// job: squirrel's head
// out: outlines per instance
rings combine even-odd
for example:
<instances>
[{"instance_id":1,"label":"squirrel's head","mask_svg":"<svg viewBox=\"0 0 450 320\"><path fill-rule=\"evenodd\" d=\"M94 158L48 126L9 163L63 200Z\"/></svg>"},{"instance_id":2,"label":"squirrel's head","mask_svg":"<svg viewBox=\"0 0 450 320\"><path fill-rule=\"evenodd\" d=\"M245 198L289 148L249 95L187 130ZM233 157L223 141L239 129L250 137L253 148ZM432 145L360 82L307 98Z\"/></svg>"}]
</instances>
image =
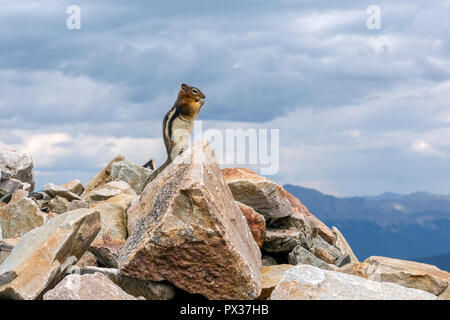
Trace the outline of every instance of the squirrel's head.
<instances>
[{"instance_id":1,"label":"squirrel's head","mask_svg":"<svg viewBox=\"0 0 450 320\"><path fill-rule=\"evenodd\" d=\"M183 100L183 102L189 105L197 105L195 106L200 107L204 104L206 95L205 97L204 93L201 90L195 87L192 87L188 85L183 83L179 92L178 96L178 100Z\"/></svg>"}]
</instances>

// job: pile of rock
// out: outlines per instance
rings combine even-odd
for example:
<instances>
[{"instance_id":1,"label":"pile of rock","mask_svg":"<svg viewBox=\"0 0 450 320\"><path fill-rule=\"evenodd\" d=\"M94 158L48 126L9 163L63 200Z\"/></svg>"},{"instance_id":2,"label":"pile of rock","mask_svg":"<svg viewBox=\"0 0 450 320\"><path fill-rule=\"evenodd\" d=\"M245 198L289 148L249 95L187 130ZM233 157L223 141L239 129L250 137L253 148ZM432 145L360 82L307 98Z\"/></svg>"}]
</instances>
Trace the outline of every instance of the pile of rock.
<instances>
[{"instance_id":1,"label":"pile of rock","mask_svg":"<svg viewBox=\"0 0 450 320\"><path fill-rule=\"evenodd\" d=\"M432 299L448 297L449 274L432 266L378 257L372 257L360 263L343 236L336 228L330 229L313 215L300 201L277 184L245 168L220 169L209 144L197 144L190 147L154 179L147 183L153 171L128 161L122 156L117 156L85 186L77 179L62 185L47 184L41 192L30 192L32 183L17 179L31 176L20 173L12 161L0 163L2 181L19 180L22 186L8 191L11 197L3 199L0 209L0 224L3 236L0 246L0 298L19 299L176 299L180 291L182 295L199 294L210 299Z\"/></svg>"}]
</instances>

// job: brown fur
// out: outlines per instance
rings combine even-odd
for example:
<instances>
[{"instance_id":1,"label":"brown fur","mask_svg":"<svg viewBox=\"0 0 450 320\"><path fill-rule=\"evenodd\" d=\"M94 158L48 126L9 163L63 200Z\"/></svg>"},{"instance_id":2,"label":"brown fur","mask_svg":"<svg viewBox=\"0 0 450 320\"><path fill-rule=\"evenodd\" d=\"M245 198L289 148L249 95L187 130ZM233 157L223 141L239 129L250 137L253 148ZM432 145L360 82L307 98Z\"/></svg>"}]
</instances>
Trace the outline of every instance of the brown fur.
<instances>
[{"instance_id":1,"label":"brown fur","mask_svg":"<svg viewBox=\"0 0 450 320\"><path fill-rule=\"evenodd\" d=\"M191 134L194 121L197 118L204 103L205 96L203 92L198 88L182 84L176 100L173 106L165 116L163 122L163 137L168 156L166 162L162 165L152 174L147 183L154 179L163 169L172 162L174 156L176 156L184 151L184 145L178 140L173 137L174 130L181 129L185 130ZM175 149L175 154L173 154Z\"/></svg>"}]
</instances>

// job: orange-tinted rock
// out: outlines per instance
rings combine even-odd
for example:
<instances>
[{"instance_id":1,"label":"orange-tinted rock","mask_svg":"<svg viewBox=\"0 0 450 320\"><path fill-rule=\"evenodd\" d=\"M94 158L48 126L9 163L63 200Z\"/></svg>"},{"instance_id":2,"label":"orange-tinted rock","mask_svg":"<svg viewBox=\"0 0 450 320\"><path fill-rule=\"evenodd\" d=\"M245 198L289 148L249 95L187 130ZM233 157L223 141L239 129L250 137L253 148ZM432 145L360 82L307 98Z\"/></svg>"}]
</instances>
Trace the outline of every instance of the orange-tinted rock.
<instances>
[{"instance_id":1,"label":"orange-tinted rock","mask_svg":"<svg viewBox=\"0 0 450 320\"><path fill-rule=\"evenodd\" d=\"M417 262L376 256L373 256L368 258L361 263L355 266L354 269L359 275L370 280L382 282L391 282L406 287L419 289L433 294L439 296L449 287L450 279L450 273L439 269L435 266Z\"/></svg>"},{"instance_id":2,"label":"orange-tinted rock","mask_svg":"<svg viewBox=\"0 0 450 320\"><path fill-rule=\"evenodd\" d=\"M28 191L21 189L17 189L14 193L10 200L8 204L12 204L21 200L28 197L29 193Z\"/></svg>"},{"instance_id":3,"label":"orange-tinted rock","mask_svg":"<svg viewBox=\"0 0 450 320\"><path fill-rule=\"evenodd\" d=\"M260 214L256 212L253 208L237 201L236 202L239 208L246 219L252 233L254 239L260 248L262 246L266 229L266 223L264 217Z\"/></svg>"},{"instance_id":4,"label":"orange-tinted rock","mask_svg":"<svg viewBox=\"0 0 450 320\"><path fill-rule=\"evenodd\" d=\"M127 238L127 232L126 213L124 209L118 204L105 203L94 208L100 213L101 219L101 229L96 238L91 244L90 249L96 256L99 261L104 265L108 267L117 268L117 259L121 249L125 243Z\"/></svg>"},{"instance_id":5,"label":"orange-tinted rock","mask_svg":"<svg viewBox=\"0 0 450 320\"><path fill-rule=\"evenodd\" d=\"M250 170L245 168L227 168L222 170L222 172L235 200L248 205L267 218L279 218L289 216L292 214L292 209L290 204L285 195L284 190L281 186L270 180L261 176Z\"/></svg>"},{"instance_id":6,"label":"orange-tinted rock","mask_svg":"<svg viewBox=\"0 0 450 320\"><path fill-rule=\"evenodd\" d=\"M124 193L122 193L108 199L91 205L90 208L93 209L104 204L115 204L120 205L123 209L127 209L127 208L129 204L136 196L135 195L131 195Z\"/></svg>"},{"instance_id":7,"label":"orange-tinted rock","mask_svg":"<svg viewBox=\"0 0 450 320\"><path fill-rule=\"evenodd\" d=\"M283 264L281 265L264 266L261 268L262 280L262 289L260 297L257 299L262 300L266 300L268 299L285 272L295 266L288 264Z\"/></svg>"}]
</instances>

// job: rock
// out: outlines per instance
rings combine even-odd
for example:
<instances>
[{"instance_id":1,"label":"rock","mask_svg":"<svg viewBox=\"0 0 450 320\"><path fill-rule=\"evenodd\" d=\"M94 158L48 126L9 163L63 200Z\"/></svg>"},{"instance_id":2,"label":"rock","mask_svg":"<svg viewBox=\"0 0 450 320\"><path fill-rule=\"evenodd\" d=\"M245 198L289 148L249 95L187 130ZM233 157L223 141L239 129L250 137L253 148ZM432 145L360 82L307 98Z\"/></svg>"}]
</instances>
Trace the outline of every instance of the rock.
<instances>
[{"instance_id":1,"label":"rock","mask_svg":"<svg viewBox=\"0 0 450 320\"><path fill-rule=\"evenodd\" d=\"M2 189L0 189L0 202L3 203L7 204L10 200L13 194L12 193Z\"/></svg>"},{"instance_id":2,"label":"rock","mask_svg":"<svg viewBox=\"0 0 450 320\"><path fill-rule=\"evenodd\" d=\"M129 184L132 189L138 194L140 194L145 186L145 184L153 172L152 170L145 168L125 159L123 155L118 155L98 174L86 186L85 194L87 194L95 189L112 181L123 181Z\"/></svg>"},{"instance_id":3,"label":"rock","mask_svg":"<svg viewBox=\"0 0 450 320\"><path fill-rule=\"evenodd\" d=\"M439 300L450 300L450 286L440 295L439 296Z\"/></svg>"},{"instance_id":4,"label":"rock","mask_svg":"<svg viewBox=\"0 0 450 320\"><path fill-rule=\"evenodd\" d=\"M331 229L336 238L335 245L343 254L348 254L350 259L350 263L359 263L358 259L342 234L334 225Z\"/></svg>"},{"instance_id":5,"label":"rock","mask_svg":"<svg viewBox=\"0 0 450 320\"><path fill-rule=\"evenodd\" d=\"M103 201L93 204L90 205L90 208L95 208L104 204L115 204L119 205L125 210L127 209L130 203L133 199L135 199L139 198L139 197L135 195L131 195L123 193L122 193Z\"/></svg>"},{"instance_id":6,"label":"rock","mask_svg":"<svg viewBox=\"0 0 450 320\"><path fill-rule=\"evenodd\" d=\"M307 234L309 235L313 235L313 231L306 218L301 214L297 212L293 212L291 216L281 218L272 220L270 224L270 228L278 229L282 229L301 230Z\"/></svg>"},{"instance_id":7,"label":"rock","mask_svg":"<svg viewBox=\"0 0 450 320\"><path fill-rule=\"evenodd\" d=\"M43 300L137 300L136 298L128 294L115 284L107 277L99 272L94 274L78 275L74 274L66 276L61 282L57 284L55 288L44 294Z\"/></svg>"},{"instance_id":8,"label":"rock","mask_svg":"<svg viewBox=\"0 0 450 320\"><path fill-rule=\"evenodd\" d=\"M0 189L4 190L4 192L8 192L9 193L14 194L14 192L22 187L22 183L20 180L14 179L8 179L0 182Z\"/></svg>"},{"instance_id":9,"label":"rock","mask_svg":"<svg viewBox=\"0 0 450 320\"><path fill-rule=\"evenodd\" d=\"M51 199L50 196L46 195L48 194L44 192L30 192L29 197L30 197L36 200L49 200Z\"/></svg>"},{"instance_id":10,"label":"rock","mask_svg":"<svg viewBox=\"0 0 450 320\"><path fill-rule=\"evenodd\" d=\"M8 204L1 202L0 203L0 209L6 206Z\"/></svg>"},{"instance_id":11,"label":"rock","mask_svg":"<svg viewBox=\"0 0 450 320\"><path fill-rule=\"evenodd\" d=\"M51 183L49 183L43 187L44 192L46 192L50 197L54 197L59 196L68 200L68 201L77 200L81 200L80 196L72 192L61 186L55 185Z\"/></svg>"},{"instance_id":12,"label":"rock","mask_svg":"<svg viewBox=\"0 0 450 320\"><path fill-rule=\"evenodd\" d=\"M280 218L270 223L270 227L267 227L263 245L263 249L269 252L276 252L287 253L292 251L296 246L301 245L308 249L312 247L312 242L311 238L312 230L301 214L294 212L291 216Z\"/></svg>"},{"instance_id":13,"label":"rock","mask_svg":"<svg viewBox=\"0 0 450 320\"><path fill-rule=\"evenodd\" d=\"M68 200L60 196L56 196L56 197L49 201L48 206L48 210L49 212L53 212L57 214L61 214L66 212L69 211L70 203Z\"/></svg>"},{"instance_id":14,"label":"rock","mask_svg":"<svg viewBox=\"0 0 450 320\"><path fill-rule=\"evenodd\" d=\"M21 188L23 190L30 192L32 191L32 188L31 184L23 182Z\"/></svg>"},{"instance_id":15,"label":"rock","mask_svg":"<svg viewBox=\"0 0 450 320\"><path fill-rule=\"evenodd\" d=\"M3 262L3 260L4 262L9 255L11 253L7 251L4 251L0 250L0 266Z\"/></svg>"},{"instance_id":16,"label":"rock","mask_svg":"<svg viewBox=\"0 0 450 320\"><path fill-rule=\"evenodd\" d=\"M105 266L109 267L118 268L117 259L119 254L127 239L127 233L126 212L120 205L107 203L102 205L97 206L95 210L99 211L101 216L101 230L91 245L90 249L96 256L99 261Z\"/></svg>"},{"instance_id":17,"label":"rock","mask_svg":"<svg viewBox=\"0 0 450 320\"><path fill-rule=\"evenodd\" d=\"M424 291L402 287L391 283L370 281L360 277L333 271L329 271L306 265L301 265L290 269L284 273L271 295L271 300L435 300L437 297Z\"/></svg>"},{"instance_id":18,"label":"rock","mask_svg":"<svg viewBox=\"0 0 450 320\"><path fill-rule=\"evenodd\" d=\"M12 196L9 202L9 204L11 204L19 201L23 199L28 197L29 193L28 191L21 189L17 189Z\"/></svg>"},{"instance_id":19,"label":"rock","mask_svg":"<svg viewBox=\"0 0 450 320\"><path fill-rule=\"evenodd\" d=\"M448 288L450 280L450 274L431 265L415 262L384 257L372 256L363 261L361 264L355 266L354 270L361 276L367 279L384 282L391 282L405 287L423 290L435 295L440 295Z\"/></svg>"},{"instance_id":20,"label":"rock","mask_svg":"<svg viewBox=\"0 0 450 320\"><path fill-rule=\"evenodd\" d=\"M129 237L119 256L120 274L146 280L158 281L167 280L184 291L201 294L210 299L253 299L259 296L261 289L261 253L242 214L234 201L209 144L192 145L178 157L147 185L137 203L128 209L128 217Z\"/></svg>"},{"instance_id":21,"label":"rock","mask_svg":"<svg viewBox=\"0 0 450 320\"><path fill-rule=\"evenodd\" d=\"M80 200L74 200L70 202L69 206L68 211L70 211L78 209L89 208L89 204L87 202Z\"/></svg>"},{"instance_id":22,"label":"rock","mask_svg":"<svg viewBox=\"0 0 450 320\"><path fill-rule=\"evenodd\" d=\"M260 248L262 246L266 229L266 223L264 217L260 214L256 212L253 208L237 201L235 201L244 216L249 226L252 233L254 239Z\"/></svg>"},{"instance_id":23,"label":"rock","mask_svg":"<svg viewBox=\"0 0 450 320\"><path fill-rule=\"evenodd\" d=\"M261 267L262 283L262 289L261 294L258 300L266 300L268 299L285 272L295 266L288 264L281 264L283 265L265 266Z\"/></svg>"},{"instance_id":24,"label":"rock","mask_svg":"<svg viewBox=\"0 0 450 320\"><path fill-rule=\"evenodd\" d=\"M0 166L6 169L9 173L11 178L19 180L22 182L29 183L31 186L30 191L34 190L34 179L32 171L33 169L33 160L28 154L19 152L0 141Z\"/></svg>"},{"instance_id":25,"label":"rock","mask_svg":"<svg viewBox=\"0 0 450 320\"><path fill-rule=\"evenodd\" d=\"M0 298L32 300L41 298L43 294L63 277L68 267L75 263L86 251L100 230L100 214L94 210L84 209L79 209L55 217L42 226L27 233L21 238L8 257L0 266Z\"/></svg>"},{"instance_id":26,"label":"rock","mask_svg":"<svg viewBox=\"0 0 450 320\"><path fill-rule=\"evenodd\" d=\"M342 254L339 249L335 247L327 242L318 235L312 240L314 247L314 255L324 261L333 265L336 261Z\"/></svg>"},{"instance_id":27,"label":"rock","mask_svg":"<svg viewBox=\"0 0 450 320\"><path fill-rule=\"evenodd\" d=\"M1 229L0 232L0 264L7 258L19 239L5 239L1 240Z\"/></svg>"},{"instance_id":28,"label":"rock","mask_svg":"<svg viewBox=\"0 0 450 320\"><path fill-rule=\"evenodd\" d=\"M127 194L131 196L136 196L136 194L126 182L122 181L113 181L105 184L93 190L85 196L84 200L90 203L103 201L118 195L121 194Z\"/></svg>"},{"instance_id":29,"label":"rock","mask_svg":"<svg viewBox=\"0 0 450 320\"><path fill-rule=\"evenodd\" d=\"M9 170L5 167L0 164L0 181L2 181L10 178L11 176L12 175L10 170Z\"/></svg>"},{"instance_id":30,"label":"rock","mask_svg":"<svg viewBox=\"0 0 450 320\"><path fill-rule=\"evenodd\" d=\"M0 250L7 251L12 251L13 249L17 244L19 242L20 238L9 238L5 239L2 239L0 242Z\"/></svg>"},{"instance_id":31,"label":"rock","mask_svg":"<svg viewBox=\"0 0 450 320\"><path fill-rule=\"evenodd\" d=\"M75 194L79 196L83 193L84 189L84 187L80 180L76 179L76 180L69 181L69 182L62 185L61 187L62 187L70 192Z\"/></svg>"},{"instance_id":32,"label":"rock","mask_svg":"<svg viewBox=\"0 0 450 320\"><path fill-rule=\"evenodd\" d=\"M174 298L175 294L175 288L170 283L164 282L156 282L145 280L141 280L134 278L120 275L118 269L112 268L85 267L84 269L76 270L72 269L70 272L78 273L82 275L87 274L92 274L100 272L106 276L117 285L121 287L127 293L136 297L140 297L141 296L148 300L170 300Z\"/></svg>"},{"instance_id":33,"label":"rock","mask_svg":"<svg viewBox=\"0 0 450 320\"><path fill-rule=\"evenodd\" d=\"M291 205L293 211L298 213L305 217L309 225L312 228L313 232L312 238L318 235L330 244L334 244L336 241L336 237L330 229L323 223L312 214L297 198L285 190L283 189L285 195Z\"/></svg>"},{"instance_id":34,"label":"rock","mask_svg":"<svg viewBox=\"0 0 450 320\"><path fill-rule=\"evenodd\" d=\"M34 201L28 198L26 198L14 203L6 206L0 209L0 225L2 232L3 238L17 238L22 236L34 229L43 225L48 219L48 215L40 210Z\"/></svg>"},{"instance_id":35,"label":"rock","mask_svg":"<svg viewBox=\"0 0 450 320\"><path fill-rule=\"evenodd\" d=\"M282 187L266 178L260 176L251 170L244 168L227 168L222 170L222 172L235 200L245 204L253 208L259 213L268 218L279 218L291 215L292 213L292 208L284 193L284 191Z\"/></svg>"},{"instance_id":36,"label":"rock","mask_svg":"<svg viewBox=\"0 0 450 320\"><path fill-rule=\"evenodd\" d=\"M93 253L88 250L83 255L78 261L75 266L82 268L91 266L96 267L98 266L97 258Z\"/></svg>"},{"instance_id":37,"label":"rock","mask_svg":"<svg viewBox=\"0 0 450 320\"><path fill-rule=\"evenodd\" d=\"M262 256L261 262L262 260L262 266L269 266L276 265L278 264L276 260L271 256L270 256L264 255L266 256Z\"/></svg>"},{"instance_id":38,"label":"rock","mask_svg":"<svg viewBox=\"0 0 450 320\"><path fill-rule=\"evenodd\" d=\"M264 241L262 248L267 252L286 253L290 252L299 245L307 247L311 244L311 239L309 235L305 232L301 230L291 229L284 230L267 228Z\"/></svg>"},{"instance_id":39,"label":"rock","mask_svg":"<svg viewBox=\"0 0 450 320\"><path fill-rule=\"evenodd\" d=\"M305 264L313 266L319 268L327 270L330 270L329 264L325 262L317 257L309 251L301 246L298 246L294 248L294 250L289 254L288 259L289 263L293 265Z\"/></svg>"},{"instance_id":40,"label":"rock","mask_svg":"<svg viewBox=\"0 0 450 320\"><path fill-rule=\"evenodd\" d=\"M46 212L48 212L48 209L50 201L48 200L37 200L35 201L41 211Z\"/></svg>"},{"instance_id":41,"label":"rock","mask_svg":"<svg viewBox=\"0 0 450 320\"><path fill-rule=\"evenodd\" d=\"M340 268L348 264L352 264L351 259L349 254L342 254L340 258L335 261L335 265L339 268Z\"/></svg>"}]
</instances>

